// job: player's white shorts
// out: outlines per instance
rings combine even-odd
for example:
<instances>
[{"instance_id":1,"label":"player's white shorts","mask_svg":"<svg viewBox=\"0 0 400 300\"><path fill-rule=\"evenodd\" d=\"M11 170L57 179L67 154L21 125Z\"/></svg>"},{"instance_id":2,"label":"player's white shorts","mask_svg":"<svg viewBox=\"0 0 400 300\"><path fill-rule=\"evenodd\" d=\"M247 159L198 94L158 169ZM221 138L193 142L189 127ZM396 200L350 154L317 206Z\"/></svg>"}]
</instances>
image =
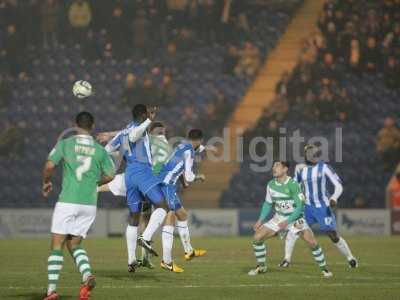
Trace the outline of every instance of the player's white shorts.
<instances>
[{"instance_id":1,"label":"player's white shorts","mask_svg":"<svg viewBox=\"0 0 400 300\"><path fill-rule=\"evenodd\" d=\"M118 196L126 196L126 195L125 174L124 173L120 174L117 174L112 181L108 183L108 187L113 195Z\"/></svg>"},{"instance_id":2,"label":"player's white shorts","mask_svg":"<svg viewBox=\"0 0 400 300\"><path fill-rule=\"evenodd\" d=\"M307 229L309 229L309 227L304 218L301 218L297 220L297 221L293 223L288 225L286 229L280 229L278 225L280 223L286 220L288 218L287 217L279 215L280 214L276 214L266 223L262 225L276 232L282 231L284 230L288 230L295 234L296 234Z\"/></svg>"},{"instance_id":3,"label":"player's white shorts","mask_svg":"<svg viewBox=\"0 0 400 300\"><path fill-rule=\"evenodd\" d=\"M57 234L80 236L85 238L89 230L95 219L97 207L94 205L85 205L61 202L57 202L54 210L52 219L51 232Z\"/></svg>"}]
</instances>

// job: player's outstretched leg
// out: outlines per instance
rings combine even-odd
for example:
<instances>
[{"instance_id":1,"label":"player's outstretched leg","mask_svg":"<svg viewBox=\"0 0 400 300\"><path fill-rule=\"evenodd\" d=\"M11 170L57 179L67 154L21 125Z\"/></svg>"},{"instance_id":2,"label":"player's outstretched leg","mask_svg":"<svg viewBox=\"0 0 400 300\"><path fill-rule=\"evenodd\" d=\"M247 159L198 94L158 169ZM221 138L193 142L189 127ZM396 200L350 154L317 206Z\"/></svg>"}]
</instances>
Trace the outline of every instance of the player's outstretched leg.
<instances>
[{"instance_id":1,"label":"player's outstretched leg","mask_svg":"<svg viewBox=\"0 0 400 300\"><path fill-rule=\"evenodd\" d=\"M357 268L358 266L358 262L356 258L353 255L346 241L341 237L339 237L336 231L329 231L327 233L330 238L339 251L346 257L348 263L351 268Z\"/></svg>"},{"instance_id":2,"label":"player's outstretched leg","mask_svg":"<svg viewBox=\"0 0 400 300\"><path fill-rule=\"evenodd\" d=\"M166 270L177 273L182 273L184 270L176 265L173 261L172 259L172 255L173 241L174 237L173 234L174 230L175 216L173 212L169 212L167 216L165 224L162 229L162 239L163 255L163 259L161 263L161 267Z\"/></svg>"},{"instance_id":3,"label":"player's outstretched leg","mask_svg":"<svg viewBox=\"0 0 400 300\"><path fill-rule=\"evenodd\" d=\"M70 252L73 258L78 269L82 276L82 283L79 295L78 300L89 300L91 292L95 287L96 284L95 277L92 273L91 265L90 265L88 256L86 250L81 246L81 242L82 238L80 237L74 237L70 240L68 240L67 245Z\"/></svg>"},{"instance_id":4,"label":"player's outstretched leg","mask_svg":"<svg viewBox=\"0 0 400 300\"><path fill-rule=\"evenodd\" d=\"M324 253L323 253L322 249L317 242L311 229L305 229L301 234L301 235L303 239L309 246L312 252L313 257L316 262L320 268L322 275L326 278L332 277L334 275L328 270L327 266Z\"/></svg>"},{"instance_id":5,"label":"player's outstretched leg","mask_svg":"<svg viewBox=\"0 0 400 300\"><path fill-rule=\"evenodd\" d=\"M294 250L295 244L299 236L291 231L288 231L286 235L285 242L285 254L284 258L279 265L279 267L286 268L290 266L292 255Z\"/></svg>"},{"instance_id":6,"label":"player's outstretched leg","mask_svg":"<svg viewBox=\"0 0 400 300\"><path fill-rule=\"evenodd\" d=\"M187 212L183 207L178 209L175 213L177 218L176 225L180 238L183 247L185 252L185 260L189 261L196 257L200 257L205 255L207 251L203 249L194 249L191 244L190 233L188 226L188 217Z\"/></svg>"}]
</instances>

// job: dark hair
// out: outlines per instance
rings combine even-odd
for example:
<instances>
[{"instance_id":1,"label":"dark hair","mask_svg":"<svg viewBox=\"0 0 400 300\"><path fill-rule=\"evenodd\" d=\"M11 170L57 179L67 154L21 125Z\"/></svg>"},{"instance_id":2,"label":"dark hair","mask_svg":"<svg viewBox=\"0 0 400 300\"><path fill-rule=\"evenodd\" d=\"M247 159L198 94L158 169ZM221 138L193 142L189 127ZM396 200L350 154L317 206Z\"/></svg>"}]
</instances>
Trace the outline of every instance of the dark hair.
<instances>
[{"instance_id":1,"label":"dark hair","mask_svg":"<svg viewBox=\"0 0 400 300\"><path fill-rule=\"evenodd\" d=\"M92 130L93 128L94 122L94 118L92 114L88 112L84 111L82 112L81 112L76 116L75 121L78 127L87 130Z\"/></svg>"},{"instance_id":2,"label":"dark hair","mask_svg":"<svg viewBox=\"0 0 400 300\"><path fill-rule=\"evenodd\" d=\"M141 118L142 116L147 114L147 109L146 105L142 104L138 104L134 106L132 110L132 114L133 120L137 120Z\"/></svg>"},{"instance_id":3,"label":"dark hair","mask_svg":"<svg viewBox=\"0 0 400 300\"><path fill-rule=\"evenodd\" d=\"M279 163L277 162L281 163L281 164L289 169L290 167L290 162L288 161L281 160L277 160L273 163Z\"/></svg>"},{"instance_id":4,"label":"dark hair","mask_svg":"<svg viewBox=\"0 0 400 300\"><path fill-rule=\"evenodd\" d=\"M165 128L164 124L162 122L156 121L157 122L153 122L150 126L149 130L150 132L157 128Z\"/></svg>"},{"instance_id":5,"label":"dark hair","mask_svg":"<svg viewBox=\"0 0 400 300\"><path fill-rule=\"evenodd\" d=\"M199 129L192 129L188 132L187 137L190 140L199 140L203 139L203 132Z\"/></svg>"}]
</instances>

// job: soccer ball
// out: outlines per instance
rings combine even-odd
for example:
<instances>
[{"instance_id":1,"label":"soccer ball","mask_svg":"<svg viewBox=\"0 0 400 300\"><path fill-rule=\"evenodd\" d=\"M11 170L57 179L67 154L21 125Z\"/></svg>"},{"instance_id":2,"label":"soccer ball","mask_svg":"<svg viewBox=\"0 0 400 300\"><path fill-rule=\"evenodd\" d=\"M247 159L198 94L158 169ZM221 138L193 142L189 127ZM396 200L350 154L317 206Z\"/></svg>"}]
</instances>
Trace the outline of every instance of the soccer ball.
<instances>
[{"instance_id":1,"label":"soccer ball","mask_svg":"<svg viewBox=\"0 0 400 300\"><path fill-rule=\"evenodd\" d=\"M86 81L80 80L78 81L76 81L73 86L73 94L80 99L85 98L91 95L92 93L92 87L90 83Z\"/></svg>"}]
</instances>

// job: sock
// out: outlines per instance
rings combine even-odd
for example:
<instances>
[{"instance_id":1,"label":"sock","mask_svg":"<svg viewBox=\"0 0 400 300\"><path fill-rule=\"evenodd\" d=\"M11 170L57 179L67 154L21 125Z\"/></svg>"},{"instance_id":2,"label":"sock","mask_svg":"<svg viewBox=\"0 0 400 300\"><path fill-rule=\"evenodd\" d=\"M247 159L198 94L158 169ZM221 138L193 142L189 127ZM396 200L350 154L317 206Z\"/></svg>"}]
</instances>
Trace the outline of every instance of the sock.
<instances>
[{"instance_id":1,"label":"sock","mask_svg":"<svg viewBox=\"0 0 400 300\"><path fill-rule=\"evenodd\" d=\"M176 223L176 227L178 231L182 245L184 249L185 253L191 253L193 250L193 248L190 241L190 234L187 220L185 221L177 221Z\"/></svg>"},{"instance_id":2,"label":"sock","mask_svg":"<svg viewBox=\"0 0 400 300\"><path fill-rule=\"evenodd\" d=\"M299 236L289 231L286 236L285 243L285 255L284 259L289 262L291 261L291 259L293 252L295 244Z\"/></svg>"},{"instance_id":3,"label":"sock","mask_svg":"<svg viewBox=\"0 0 400 300\"><path fill-rule=\"evenodd\" d=\"M138 228L139 227L135 226L128 225L126 229L126 237L128 256L128 264L131 264L136 261L136 252L137 242Z\"/></svg>"},{"instance_id":4,"label":"sock","mask_svg":"<svg viewBox=\"0 0 400 300\"><path fill-rule=\"evenodd\" d=\"M149 222L145 230L142 235L144 239L144 240L149 241L151 240L153 235L163 222L167 214L166 210L162 208L157 208L151 215Z\"/></svg>"},{"instance_id":5,"label":"sock","mask_svg":"<svg viewBox=\"0 0 400 300\"><path fill-rule=\"evenodd\" d=\"M266 266L266 247L264 243L262 242L260 242L254 241L252 245L253 245L254 254L255 254L257 262L258 265L264 267Z\"/></svg>"},{"instance_id":6,"label":"sock","mask_svg":"<svg viewBox=\"0 0 400 300\"><path fill-rule=\"evenodd\" d=\"M60 273L63 266L63 260L64 262L63 253L61 250L52 250L48 258L48 289L47 294L49 295L56 290L57 285L59 278Z\"/></svg>"},{"instance_id":7,"label":"sock","mask_svg":"<svg viewBox=\"0 0 400 300\"><path fill-rule=\"evenodd\" d=\"M348 260L354 259L354 257L346 241L341 237L340 237L338 242L333 244L335 244L335 245L338 249L347 259Z\"/></svg>"},{"instance_id":8,"label":"sock","mask_svg":"<svg viewBox=\"0 0 400 300\"><path fill-rule=\"evenodd\" d=\"M321 270L325 270L326 268L326 263L324 254L321 247L318 244L317 246L311 249L312 250L312 254L315 260L319 266Z\"/></svg>"},{"instance_id":9,"label":"sock","mask_svg":"<svg viewBox=\"0 0 400 300\"><path fill-rule=\"evenodd\" d=\"M85 282L90 275L92 275L91 267L89 263L89 259L87 255L87 252L80 246L72 250L72 255L79 270L82 276L82 282Z\"/></svg>"},{"instance_id":10,"label":"sock","mask_svg":"<svg viewBox=\"0 0 400 300\"><path fill-rule=\"evenodd\" d=\"M163 255L163 259L164 263L169 264L172 262L172 254L173 240L174 238L173 234L174 230L174 226L169 225L165 225L162 230L162 239Z\"/></svg>"},{"instance_id":11,"label":"sock","mask_svg":"<svg viewBox=\"0 0 400 300\"><path fill-rule=\"evenodd\" d=\"M148 259L148 254L145 248L141 247L141 260L143 261L144 259Z\"/></svg>"}]
</instances>

